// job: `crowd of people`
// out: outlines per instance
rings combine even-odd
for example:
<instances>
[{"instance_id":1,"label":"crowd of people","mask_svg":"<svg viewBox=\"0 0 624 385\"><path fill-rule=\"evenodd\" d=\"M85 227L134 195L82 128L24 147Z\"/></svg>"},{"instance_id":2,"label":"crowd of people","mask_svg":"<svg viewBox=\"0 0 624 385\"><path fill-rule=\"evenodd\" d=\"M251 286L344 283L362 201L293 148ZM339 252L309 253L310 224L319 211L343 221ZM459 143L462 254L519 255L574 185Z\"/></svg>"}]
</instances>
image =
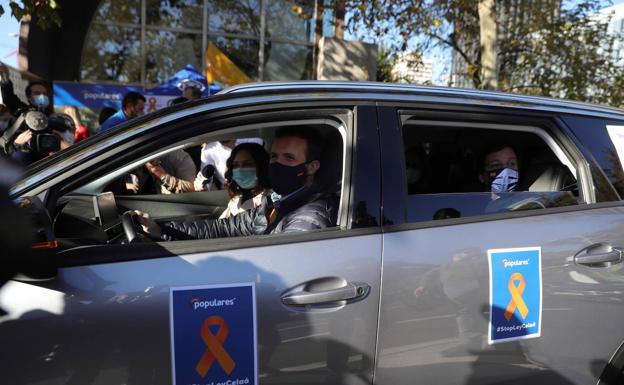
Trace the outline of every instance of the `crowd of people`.
<instances>
[{"instance_id":1,"label":"crowd of people","mask_svg":"<svg viewBox=\"0 0 624 385\"><path fill-rule=\"evenodd\" d=\"M5 160L10 159L23 166L27 166L32 163L68 147L85 139L90 135L103 133L126 121L142 115L145 109L146 97L137 92L129 92L123 96L120 110L109 107L101 108L98 119L99 127L92 127L91 131L81 120L78 109L73 106L66 106L62 108L62 112L55 110L51 103L50 89L48 83L41 81L31 81L25 89L26 101L21 100L16 94L12 83L9 78L9 71L7 66L0 62L0 154ZM181 96L170 101L171 104L181 103L201 97L203 93L193 83L189 82L188 87L183 90ZM29 124L36 116L38 121L45 120L47 123L33 129ZM31 119L19 119L27 116L30 111ZM45 146L40 146L38 142L42 142L45 137Z\"/></svg>"}]
</instances>

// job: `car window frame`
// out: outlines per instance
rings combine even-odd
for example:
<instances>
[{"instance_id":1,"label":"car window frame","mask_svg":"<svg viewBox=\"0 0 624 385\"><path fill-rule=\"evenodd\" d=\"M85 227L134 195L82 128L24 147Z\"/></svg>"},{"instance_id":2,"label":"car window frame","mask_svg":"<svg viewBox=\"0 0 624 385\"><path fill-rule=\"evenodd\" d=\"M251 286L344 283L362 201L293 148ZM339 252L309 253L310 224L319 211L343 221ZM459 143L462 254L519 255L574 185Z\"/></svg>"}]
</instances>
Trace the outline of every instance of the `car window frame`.
<instances>
[{"instance_id":1,"label":"car window frame","mask_svg":"<svg viewBox=\"0 0 624 385\"><path fill-rule=\"evenodd\" d=\"M502 125L523 125L540 127L545 130L564 153L577 167L577 181L584 192L593 191L592 175L589 162L568 132L558 123L556 114L530 111L524 116L517 110L508 110L503 107L462 108L455 105L428 105L405 103L395 104L383 103L379 108L381 135L380 141L383 146L396 146L402 150L388 156L388 151L382 153L382 202L385 212L394 212L394 220L384 222L383 232L402 231L412 229L436 227L542 215L623 205L621 201L602 202L597 203L591 194L586 194L585 203L563 207L556 207L544 209L487 214L469 217L415 222L407 222L407 185L405 179L405 165L402 136L401 113L408 111L423 120L452 121L462 121L474 123L490 123Z\"/></svg>"},{"instance_id":2,"label":"car window frame","mask_svg":"<svg viewBox=\"0 0 624 385\"><path fill-rule=\"evenodd\" d=\"M585 141L581 140L575 121L572 121L568 118L580 118L583 120L589 121L600 126L604 129L603 135L608 135L606 131L606 126L611 125L624 125L624 120L621 118L617 119L609 117L587 116L575 116L571 114L561 114L558 118L559 124L568 131L571 138L575 142L577 147L580 149L584 156L590 163L592 175L596 185L602 184L612 191L599 191L603 195L607 195L605 202L608 201L622 200L622 197L613 184L614 181L608 177L600 162L594 154L594 149L589 146ZM607 139L611 142L611 137Z\"/></svg>"},{"instance_id":3,"label":"car window frame","mask_svg":"<svg viewBox=\"0 0 624 385\"><path fill-rule=\"evenodd\" d=\"M123 245L96 245L82 246L63 251L57 257L58 266L75 266L80 265L118 262L124 260L137 260L164 257L198 252L224 250L309 241L373 234L382 232L379 225L362 228L350 228L355 217L353 201L363 196L371 202L370 207L374 208L380 206L379 184L366 184L366 188L374 191L363 191L359 186L364 178L360 178L359 185L354 175L356 169L361 173L361 164L365 158L381 158L373 153L356 152L354 148L364 137L367 142L372 142L372 149L379 148L376 122L356 117L365 112L371 113L375 107L367 102L360 104L356 101L335 103L329 102L323 103L315 102L288 103L289 111L292 115L300 114L305 106L306 115L322 115L327 117L346 112L344 124L347 140L343 140L343 181L341 203L347 205L338 219L344 226L290 235L279 234L275 236L266 235L238 238L236 242L229 242L225 239L216 239L181 241ZM231 127L244 116L248 121L261 116L267 117L274 116L284 118L284 104L275 114L276 105L266 105L266 113L259 108L242 112L240 108L233 107L225 117L201 114L201 121L218 121L225 124L220 124L210 130L212 132ZM69 191L87 177L77 177L74 171L69 177L38 193L47 195L48 209L61 196ZM177 136L171 147L175 147L175 143L197 137L196 130L179 128L182 126L189 126L194 123L178 122L170 123L163 133L184 131L187 135ZM143 155L154 152L152 148L163 148L154 143L140 145L135 143L134 153L138 152L137 147L142 149ZM97 168L94 170L116 170L124 160L120 160L117 164ZM380 170L368 170L370 175L380 175ZM197 121L197 114L188 118L192 121ZM114 252L120 249L124 252ZM111 259L111 254L117 255Z\"/></svg>"}]
</instances>

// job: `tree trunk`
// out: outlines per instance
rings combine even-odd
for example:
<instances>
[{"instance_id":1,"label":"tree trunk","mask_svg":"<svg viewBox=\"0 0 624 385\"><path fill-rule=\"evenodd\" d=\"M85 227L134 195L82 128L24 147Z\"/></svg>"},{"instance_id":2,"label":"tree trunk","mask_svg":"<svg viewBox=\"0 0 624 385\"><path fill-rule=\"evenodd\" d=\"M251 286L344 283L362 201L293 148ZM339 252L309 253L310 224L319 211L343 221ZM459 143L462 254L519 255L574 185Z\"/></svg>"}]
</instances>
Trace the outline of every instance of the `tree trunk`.
<instances>
[{"instance_id":1,"label":"tree trunk","mask_svg":"<svg viewBox=\"0 0 624 385\"><path fill-rule=\"evenodd\" d=\"M481 63L481 88L486 89L498 89L498 76L497 71L498 67L497 58L497 28L495 4L495 0L479 0L478 8L480 29Z\"/></svg>"}]
</instances>

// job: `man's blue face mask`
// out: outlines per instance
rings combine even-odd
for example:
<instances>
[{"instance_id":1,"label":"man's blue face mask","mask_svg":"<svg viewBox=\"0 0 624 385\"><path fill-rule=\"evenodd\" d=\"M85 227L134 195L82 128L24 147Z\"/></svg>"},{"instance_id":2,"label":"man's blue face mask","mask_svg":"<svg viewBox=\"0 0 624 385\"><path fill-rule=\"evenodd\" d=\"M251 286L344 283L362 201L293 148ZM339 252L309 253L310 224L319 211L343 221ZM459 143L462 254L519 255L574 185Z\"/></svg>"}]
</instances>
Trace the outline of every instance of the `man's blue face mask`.
<instances>
[{"instance_id":1,"label":"man's blue face mask","mask_svg":"<svg viewBox=\"0 0 624 385\"><path fill-rule=\"evenodd\" d=\"M48 96L43 94L38 94L40 95L33 95L31 99L34 106L40 109L44 109L48 107L49 105L49 100Z\"/></svg>"},{"instance_id":2,"label":"man's blue face mask","mask_svg":"<svg viewBox=\"0 0 624 385\"><path fill-rule=\"evenodd\" d=\"M491 192L496 193L502 193L515 191L518 181L519 176L518 171L510 168L504 168L500 169L494 170L488 172L489 176L489 180L491 188Z\"/></svg>"}]
</instances>

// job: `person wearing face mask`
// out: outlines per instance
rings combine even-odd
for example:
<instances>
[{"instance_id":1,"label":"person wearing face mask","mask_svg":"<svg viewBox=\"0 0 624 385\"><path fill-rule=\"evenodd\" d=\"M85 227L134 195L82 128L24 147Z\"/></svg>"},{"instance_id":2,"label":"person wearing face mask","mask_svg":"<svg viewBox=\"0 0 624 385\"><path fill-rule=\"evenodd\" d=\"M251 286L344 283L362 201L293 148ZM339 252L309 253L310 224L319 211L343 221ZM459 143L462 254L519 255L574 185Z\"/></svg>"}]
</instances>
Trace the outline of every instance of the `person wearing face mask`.
<instances>
[{"instance_id":1,"label":"person wearing face mask","mask_svg":"<svg viewBox=\"0 0 624 385\"><path fill-rule=\"evenodd\" d=\"M479 180L485 187L485 191L490 191L493 195L494 200L498 197L498 194L512 192L518 190L519 174L519 164L515 149L509 144L498 144L490 145L485 152L482 165L483 169L479 176Z\"/></svg>"},{"instance_id":2,"label":"person wearing face mask","mask_svg":"<svg viewBox=\"0 0 624 385\"><path fill-rule=\"evenodd\" d=\"M227 167L225 174L226 184L226 188L231 198L227 207L221 215L220 219L228 218L236 215L240 213L260 206L267 193L269 186L269 156L262 146L256 143L242 143L233 149L230 156L226 161Z\"/></svg>"},{"instance_id":3,"label":"person wearing face mask","mask_svg":"<svg viewBox=\"0 0 624 385\"><path fill-rule=\"evenodd\" d=\"M70 147L74 141L74 136L75 126L70 116L60 113L53 113L47 119L47 127L50 133L54 134L60 138L59 145L59 151ZM33 135L31 130L25 130L15 138L15 143L18 149L10 157L25 167L56 152L36 152L31 149ZM23 137L27 138L27 140L19 139Z\"/></svg>"},{"instance_id":4,"label":"person wearing face mask","mask_svg":"<svg viewBox=\"0 0 624 385\"><path fill-rule=\"evenodd\" d=\"M336 223L338 200L335 194L326 192L321 176L322 141L320 135L311 127L282 127L276 131L272 144L269 168L269 178L273 192L270 197L265 197L258 207L224 219L206 219L186 221L171 221L160 226L146 213L135 211L142 231L154 239L162 240L200 239L265 234L288 233L313 230L334 226Z\"/></svg>"},{"instance_id":5,"label":"person wearing face mask","mask_svg":"<svg viewBox=\"0 0 624 385\"><path fill-rule=\"evenodd\" d=\"M15 95L12 82L9 79L9 71L7 66L0 62L0 89L3 103L7 106L12 114L17 118L24 110L31 109L36 109L49 116L53 113L50 101L49 93L47 84L42 81L33 81L29 83L25 90L28 103L25 103Z\"/></svg>"},{"instance_id":6,"label":"person wearing face mask","mask_svg":"<svg viewBox=\"0 0 624 385\"><path fill-rule=\"evenodd\" d=\"M134 118L143 115L146 99L144 96L139 93L130 91L125 95L122 101L122 109L115 113L102 123L99 129L99 133L105 132L110 129L126 121Z\"/></svg>"}]
</instances>

